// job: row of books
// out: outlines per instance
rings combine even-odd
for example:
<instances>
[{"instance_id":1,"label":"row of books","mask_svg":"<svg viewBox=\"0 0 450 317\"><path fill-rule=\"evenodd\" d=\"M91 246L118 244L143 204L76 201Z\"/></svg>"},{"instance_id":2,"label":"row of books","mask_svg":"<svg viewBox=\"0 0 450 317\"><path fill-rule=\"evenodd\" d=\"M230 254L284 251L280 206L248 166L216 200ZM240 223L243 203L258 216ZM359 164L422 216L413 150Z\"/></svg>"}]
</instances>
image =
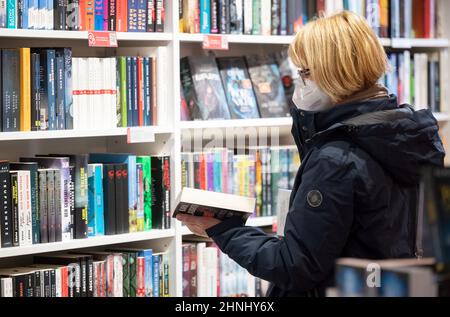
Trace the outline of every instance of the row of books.
<instances>
[{"instance_id":1,"label":"row of books","mask_svg":"<svg viewBox=\"0 0 450 317\"><path fill-rule=\"evenodd\" d=\"M249 150L248 154L241 154L235 155L233 151L223 148L213 149L205 152L187 153L182 153L182 188L186 187L256 198L256 207L255 216L272 216L276 214L278 189L292 189L296 173L300 165L300 159L296 146L272 147L262 147Z\"/></svg>"},{"instance_id":2,"label":"row of books","mask_svg":"<svg viewBox=\"0 0 450 317\"><path fill-rule=\"evenodd\" d=\"M430 109L434 112L447 112L447 99L448 89L444 83L448 83L448 76L445 68L448 63L448 54L444 52L439 55L439 53L416 53L412 54L410 51L406 50L401 53L392 53L388 54L390 63L392 70L387 74L383 80L390 92L397 95L400 104L407 103L413 105L417 110L424 109Z\"/></svg>"},{"instance_id":3,"label":"row of books","mask_svg":"<svg viewBox=\"0 0 450 317\"><path fill-rule=\"evenodd\" d=\"M121 56L108 58L73 58L73 112L75 129L90 129L145 126L156 125L157 112L156 77L156 57Z\"/></svg>"},{"instance_id":4,"label":"row of books","mask_svg":"<svg viewBox=\"0 0 450 317\"><path fill-rule=\"evenodd\" d=\"M436 23L437 5L435 0L308 0L295 1L279 0L180 0L180 32L190 33L219 34L274 35L294 35L309 21L322 14L329 15L346 10L354 12L365 18L379 37L407 38L432 38L436 36Z\"/></svg>"},{"instance_id":5,"label":"row of books","mask_svg":"<svg viewBox=\"0 0 450 317\"><path fill-rule=\"evenodd\" d=\"M183 297L264 297L268 283L252 276L243 268L225 254L220 251L214 244L201 242L202 243L184 243L182 247L183 287Z\"/></svg>"},{"instance_id":6,"label":"row of books","mask_svg":"<svg viewBox=\"0 0 450 317\"><path fill-rule=\"evenodd\" d=\"M181 81L183 90L181 115L183 120L234 119L244 119L282 117L290 116L289 107L291 103L294 86L293 80L296 76L296 70L288 58L286 51L275 54L255 55L244 57L233 57L215 58L211 56L189 56L181 59Z\"/></svg>"},{"instance_id":7,"label":"row of books","mask_svg":"<svg viewBox=\"0 0 450 317\"><path fill-rule=\"evenodd\" d=\"M72 0L67 1L49 0L0 0L0 28L21 29L65 30L84 31L88 30L103 31L138 32L164 32L165 14L165 0L152 0L148 1L140 0Z\"/></svg>"},{"instance_id":8,"label":"row of books","mask_svg":"<svg viewBox=\"0 0 450 317\"><path fill-rule=\"evenodd\" d=\"M90 236L118 234L156 229L170 229L170 166L169 157L161 156L138 156L126 154L105 153L84 155L44 155L33 157L20 157L20 163L0 162L0 180L2 188L1 203L2 209L0 223L0 244L2 248L86 238Z\"/></svg>"},{"instance_id":9,"label":"row of books","mask_svg":"<svg viewBox=\"0 0 450 317\"><path fill-rule=\"evenodd\" d=\"M63 254L46 254L34 257L32 265L21 267L0 269L0 297L169 297L169 256L167 252L154 253L152 249L140 249L122 248L103 251L96 251L74 252Z\"/></svg>"},{"instance_id":10,"label":"row of books","mask_svg":"<svg viewBox=\"0 0 450 317\"><path fill-rule=\"evenodd\" d=\"M50 49L21 48L0 50L0 81L1 131L7 132L14 131L56 130L73 129L104 129L119 127L148 126L157 124L157 108L161 103L157 96L157 57L127 56L104 58L74 58L70 48Z\"/></svg>"}]
</instances>

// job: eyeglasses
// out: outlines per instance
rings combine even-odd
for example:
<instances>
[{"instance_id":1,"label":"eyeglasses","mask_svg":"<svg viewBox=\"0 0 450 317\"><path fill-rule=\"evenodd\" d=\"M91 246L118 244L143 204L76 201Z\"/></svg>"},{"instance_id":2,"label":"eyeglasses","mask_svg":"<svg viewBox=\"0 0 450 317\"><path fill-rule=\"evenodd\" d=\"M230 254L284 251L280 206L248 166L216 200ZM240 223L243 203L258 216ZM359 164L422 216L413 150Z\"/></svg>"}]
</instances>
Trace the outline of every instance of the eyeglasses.
<instances>
[{"instance_id":1,"label":"eyeglasses","mask_svg":"<svg viewBox=\"0 0 450 317\"><path fill-rule=\"evenodd\" d=\"M304 86L306 86L306 80L310 75L311 74L310 69L298 69L297 74L298 72L298 75L301 79L303 83Z\"/></svg>"}]
</instances>

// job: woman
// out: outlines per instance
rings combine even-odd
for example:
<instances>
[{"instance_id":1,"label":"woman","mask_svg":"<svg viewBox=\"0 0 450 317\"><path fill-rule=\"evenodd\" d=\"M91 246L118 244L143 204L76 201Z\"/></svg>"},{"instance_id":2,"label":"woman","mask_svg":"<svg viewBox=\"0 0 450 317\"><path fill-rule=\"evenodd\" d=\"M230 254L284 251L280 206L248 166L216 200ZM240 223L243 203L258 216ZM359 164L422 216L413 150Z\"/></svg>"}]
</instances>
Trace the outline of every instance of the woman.
<instances>
[{"instance_id":1,"label":"woman","mask_svg":"<svg viewBox=\"0 0 450 317\"><path fill-rule=\"evenodd\" d=\"M299 32L290 48L290 55L302 78L295 91L293 100L297 107L291 110L293 121L292 133L302 158L302 164L295 181L285 227L285 237L281 239L269 236L256 228L245 227L239 219L234 218L221 222L215 219L207 219L183 215L179 217L194 233L211 237L221 250L254 275L271 282L269 296L323 296L326 288L334 283L333 270L337 258L344 257L378 259L415 257L416 210L420 167L426 164L443 165L444 152L438 133L438 126L430 111L415 112L407 105L398 106L396 97L388 94L387 89L377 83L388 69L387 58L379 40L363 18L347 11L334 16L318 19L308 24Z\"/></svg>"}]
</instances>

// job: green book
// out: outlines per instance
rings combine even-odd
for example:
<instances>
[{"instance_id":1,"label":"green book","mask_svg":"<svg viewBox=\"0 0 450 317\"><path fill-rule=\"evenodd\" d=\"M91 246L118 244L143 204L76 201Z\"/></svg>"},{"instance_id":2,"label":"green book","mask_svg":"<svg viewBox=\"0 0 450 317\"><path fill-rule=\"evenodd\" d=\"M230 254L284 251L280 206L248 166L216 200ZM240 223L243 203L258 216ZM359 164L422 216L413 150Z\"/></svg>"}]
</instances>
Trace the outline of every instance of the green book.
<instances>
[{"instance_id":1,"label":"green book","mask_svg":"<svg viewBox=\"0 0 450 317\"><path fill-rule=\"evenodd\" d=\"M130 252L128 253L129 257L128 256L129 263L129 297L136 297L137 289L137 252Z\"/></svg>"},{"instance_id":2,"label":"green book","mask_svg":"<svg viewBox=\"0 0 450 317\"><path fill-rule=\"evenodd\" d=\"M126 57L122 56L120 57L119 58L119 64L120 70L119 68L120 80L120 102L121 122L121 126L123 127L127 127L127 88L126 67Z\"/></svg>"},{"instance_id":3,"label":"green book","mask_svg":"<svg viewBox=\"0 0 450 317\"><path fill-rule=\"evenodd\" d=\"M252 34L255 35L260 35L261 33L261 1L259 0L253 0L253 21Z\"/></svg>"},{"instance_id":4,"label":"green book","mask_svg":"<svg viewBox=\"0 0 450 317\"><path fill-rule=\"evenodd\" d=\"M139 156L136 160L137 163L142 164L143 175L144 199L144 231L151 230L152 226L152 210L151 206L152 206L151 183L151 160L150 156Z\"/></svg>"},{"instance_id":5,"label":"green book","mask_svg":"<svg viewBox=\"0 0 450 317\"><path fill-rule=\"evenodd\" d=\"M130 297L130 279L129 260L129 254L127 253L122 253L122 262L123 286L123 297Z\"/></svg>"}]
</instances>

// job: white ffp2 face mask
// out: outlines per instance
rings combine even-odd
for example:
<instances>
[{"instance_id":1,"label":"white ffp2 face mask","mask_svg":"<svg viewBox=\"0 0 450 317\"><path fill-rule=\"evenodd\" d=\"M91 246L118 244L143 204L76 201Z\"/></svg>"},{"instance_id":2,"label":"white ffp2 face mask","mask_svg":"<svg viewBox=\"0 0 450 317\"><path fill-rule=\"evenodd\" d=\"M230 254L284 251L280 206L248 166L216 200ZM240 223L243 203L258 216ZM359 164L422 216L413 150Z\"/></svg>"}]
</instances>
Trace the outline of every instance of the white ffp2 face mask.
<instances>
[{"instance_id":1,"label":"white ffp2 face mask","mask_svg":"<svg viewBox=\"0 0 450 317\"><path fill-rule=\"evenodd\" d=\"M333 107L332 99L318 87L314 81L305 78L305 86L301 83L297 82L296 85L292 100L298 109L314 112L318 112L327 110Z\"/></svg>"}]
</instances>

